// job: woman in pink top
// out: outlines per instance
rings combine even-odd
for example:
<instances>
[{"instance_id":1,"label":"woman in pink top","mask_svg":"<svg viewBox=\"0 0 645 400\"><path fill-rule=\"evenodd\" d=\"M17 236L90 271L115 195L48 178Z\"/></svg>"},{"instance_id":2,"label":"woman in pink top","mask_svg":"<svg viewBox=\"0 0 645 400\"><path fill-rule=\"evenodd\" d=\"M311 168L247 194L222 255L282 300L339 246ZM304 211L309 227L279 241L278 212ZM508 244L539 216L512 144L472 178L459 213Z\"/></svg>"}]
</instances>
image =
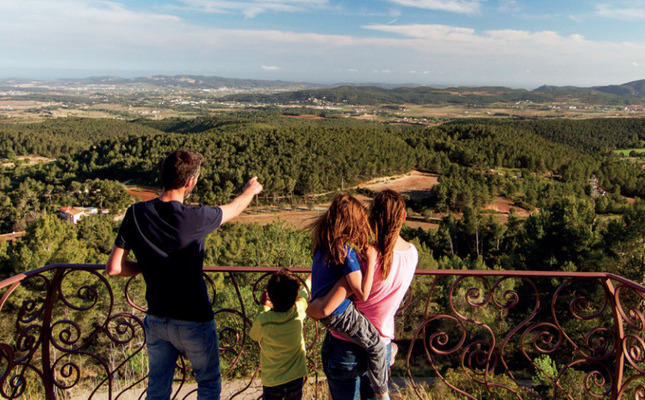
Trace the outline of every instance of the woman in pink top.
<instances>
[{"instance_id":1,"label":"woman in pink top","mask_svg":"<svg viewBox=\"0 0 645 400\"><path fill-rule=\"evenodd\" d=\"M379 254L371 293L366 301L353 300L357 309L362 312L377 329L386 343L390 344L394 337L394 317L412 281L418 260L418 254L415 247L400 237L399 233L406 216L405 202L400 194L391 190L384 190L376 195L370 213L370 222L376 234ZM365 374L367 366L367 354L363 349L345 338L330 331L325 338L321 352L324 371L327 377L332 400L350 399L354 400L375 398L370 384ZM315 319L323 318L336 308L351 292L342 281L324 297L316 300L311 303L307 312L309 316ZM388 345L388 360L391 353L391 345Z\"/></svg>"}]
</instances>

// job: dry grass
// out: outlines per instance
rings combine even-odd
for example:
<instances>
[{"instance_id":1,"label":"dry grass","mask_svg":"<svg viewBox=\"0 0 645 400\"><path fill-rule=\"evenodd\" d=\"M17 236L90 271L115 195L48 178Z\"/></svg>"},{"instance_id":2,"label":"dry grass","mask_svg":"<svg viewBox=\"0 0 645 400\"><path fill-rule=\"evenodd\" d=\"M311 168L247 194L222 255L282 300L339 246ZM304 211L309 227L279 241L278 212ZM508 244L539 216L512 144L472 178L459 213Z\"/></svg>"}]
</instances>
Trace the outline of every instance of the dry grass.
<instances>
[{"instance_id":1,"label":"dry grass","mask_svg":"<svg viewBox=\"0 0 645 400\"><path fill-rule=\"evenodd\" d=\"M282 115L283 117L290 118L300 119L315 120L320 120L325 118L317 115L308 114L304 114L302 115Z\"/></svg>"},{"instance_id":2,"label":"dry grass","mask_svg":"<svg viewBox=\"0 0 645 400\"><path fill-rule=\"evenodd\" d=\"M29 155L31 156L19 156L15 159L26 162L26 165L32 165L46 163L50 163L56 160L39 156ZM6 167L13 168L15 163L7 161L7 159L2 159L1 166Z\"/></svg>"},{"instance_id":3,"label":"dry grass","mask_svg":"<svg viewBox=\"0 0 645 400\"><path fill-rule=\"evenodd\" d=\"M375 192L381 191L386 189L390 189L407 195L411 198L420 198L427 197L434 186L438 184L439 175L413 170L405 174L392 176L376 178L360 184L355 188L363 188Z\"/></svg>"},{"instance_id":4,"label":"dry grass","mask_svg":"<svg viewBox=\"0 0 645 400\"><path fill-rule=\"evenodd\" d=\"M138 187L128 187L128 193L134 198L138 196L142 201L147 201L155 198L159 196L160 191L157 189Z\"/></svg>"}]
</instances>

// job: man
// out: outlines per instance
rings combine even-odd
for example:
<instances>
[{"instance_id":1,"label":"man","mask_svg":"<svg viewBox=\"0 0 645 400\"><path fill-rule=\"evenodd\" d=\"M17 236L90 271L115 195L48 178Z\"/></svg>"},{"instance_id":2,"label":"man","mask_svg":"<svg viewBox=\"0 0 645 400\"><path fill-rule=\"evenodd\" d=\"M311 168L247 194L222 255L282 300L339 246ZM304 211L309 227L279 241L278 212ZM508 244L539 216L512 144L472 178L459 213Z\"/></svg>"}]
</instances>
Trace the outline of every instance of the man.
<instances>
[{"instance_id":1,"label":"man","mask_svg":"<svg viewBox=\"0 0 645 400\"><path fill-rule=\"evenodd\" d=\"M203 206L185 206L184 201L197 183L203 158L199 153L182 148L167 156L161 167L162 192L158 198L145 202L136 203L127 210L106 267L108 275L132 276L142 272L146 285L146 299L149 307L144 321L149 361L149 374L147 399L169 399L172 391L172 382L178 353L183 353L192 364L198 386L198 400L219 399L221 388L218 336L205 283L202 275L205 236L222 224L238 216L263 189L255 176L244 186L242 194L228 204L214 208ZM126 260L130 249L135 253L137 262Z\"/></svg>"}]
</instances>

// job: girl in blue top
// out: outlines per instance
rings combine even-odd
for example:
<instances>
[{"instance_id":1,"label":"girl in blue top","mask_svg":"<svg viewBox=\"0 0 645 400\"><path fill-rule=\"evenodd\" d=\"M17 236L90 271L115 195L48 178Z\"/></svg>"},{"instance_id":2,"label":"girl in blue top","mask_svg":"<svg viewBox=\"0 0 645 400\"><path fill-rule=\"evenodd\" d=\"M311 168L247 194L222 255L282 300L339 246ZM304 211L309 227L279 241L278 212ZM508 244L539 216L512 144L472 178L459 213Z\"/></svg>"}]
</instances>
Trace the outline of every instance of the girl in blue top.
<instances>
[{"instance_id":1,"label":"girl in blue top","mask_svg":"<svg viewBox=\"0 0 645 400\"><path fill-rule=\"evenodd\" d=\"M348 194L338 193L329 208L312 226L313 252L313 259L311 280L312 284L312 300L326 296L336 284L347 285L353 295L362 300L367 299L371 290L377 255L376 249L369 244L373 235L369 224L366 208L356 199ZM343 301L330 315L320 320L326 327L347 337L366 350L369 356L368 374L376 396L380 399L389 399L387 381L386 347L378 331L354 306L353 302L348 298ZM367 259L367 266L363 274L359 257Z\"/></svg>"}]
</instances>

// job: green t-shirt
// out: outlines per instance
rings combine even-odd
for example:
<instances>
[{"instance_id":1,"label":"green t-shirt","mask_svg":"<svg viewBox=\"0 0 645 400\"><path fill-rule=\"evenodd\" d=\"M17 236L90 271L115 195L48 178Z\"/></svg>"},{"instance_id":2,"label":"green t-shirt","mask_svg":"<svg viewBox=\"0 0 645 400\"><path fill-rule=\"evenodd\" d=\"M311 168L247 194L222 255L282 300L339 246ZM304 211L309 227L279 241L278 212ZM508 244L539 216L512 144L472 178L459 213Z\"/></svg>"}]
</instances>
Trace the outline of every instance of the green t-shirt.
<instances>
[{"instance_id":1,"label":"green t-shirt","mask_svg":"<svg viewBox=\"0 0 645 400\"><path fill-rule=\"evenodd\" d=\"M294 307L285 312L276 312L265 306L264 311L260 313L254 322L249 334L252 339L261 343L260 360L262 385L269 387L273 387L289 382L307 375L305 344L303 334L303 324L306 316L307 300L301 295L297 299Z\"/></svg>"}]
</instances>

